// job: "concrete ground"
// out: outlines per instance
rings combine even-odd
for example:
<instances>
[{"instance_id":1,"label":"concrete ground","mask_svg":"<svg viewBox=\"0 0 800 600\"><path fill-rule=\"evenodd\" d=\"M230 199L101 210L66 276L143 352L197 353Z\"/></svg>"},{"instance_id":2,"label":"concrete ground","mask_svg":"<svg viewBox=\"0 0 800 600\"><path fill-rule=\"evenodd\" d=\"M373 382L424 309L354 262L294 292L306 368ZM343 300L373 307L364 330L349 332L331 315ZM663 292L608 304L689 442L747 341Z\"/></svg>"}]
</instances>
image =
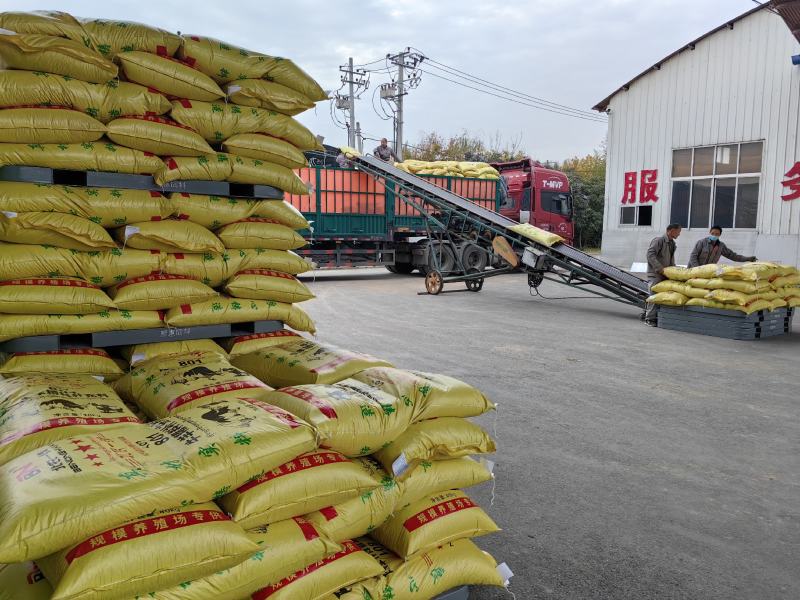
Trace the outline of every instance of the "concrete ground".
<instances>
[{"instance_id":1,"label":"concrete ground","mask_svg":"<svg viewBox=\"0 0 800 600\"><path fill-rule=\"evenodd\" d=\"M638 310L603 299L543 299L529 295L524 275L509 275L488 280L482 293L458 292L433 297L416 295L424 289L422 277L391 275L381 269L320 272L311 286L319 298L303 305L317 321L319 339L392 360L397 366L446 373L476 385L499 405L499 413L478 419L490 432L496 425L496 500L490 505L492 487L486 484L470 492L504 530L477 542L516 573L511 588L517 599L800 599L800 318L791 336L753 342L733 341L648 328L638 320ZM569 288L546 282L540 290L548 297L580 295ZM500 589L473 589L471 599L511 598Z\"/></svg>"}]
</instances>

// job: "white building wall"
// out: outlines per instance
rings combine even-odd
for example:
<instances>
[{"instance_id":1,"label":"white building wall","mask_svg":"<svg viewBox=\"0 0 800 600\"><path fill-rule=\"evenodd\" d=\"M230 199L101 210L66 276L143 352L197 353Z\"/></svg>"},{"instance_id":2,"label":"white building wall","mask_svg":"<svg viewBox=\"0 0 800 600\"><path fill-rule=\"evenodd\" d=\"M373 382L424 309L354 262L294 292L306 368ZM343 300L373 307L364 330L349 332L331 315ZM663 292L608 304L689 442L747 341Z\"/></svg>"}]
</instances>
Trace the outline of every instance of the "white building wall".
<instances>
[{"instance_id":1,"label":"white building wall","mask_svg":"<svg viewBox=\"0 0 800 600\"><path fill-rule=\"evenodd\" d=\"M630 89L614 96L609 105L608 158L602 255L611 262L627 268L635 261L644 261L646 250L652 238L662 233L670 220L672 149L764 140L757 230L727 230L723 240L738 253L800 265L800 200L782 201L784 175L800 157L800 68L791 64L790 56L800 53L800 46L780 17L766 10L760 10L697 43L694 50L686 50L631 84ZM619 224L625 172L658 169L658 201L654 206L652 227L623 226ZM677 264L685 264L696 241L707 234L707 230L685 229L678 243Z\"/></svg>"}]
</instances>

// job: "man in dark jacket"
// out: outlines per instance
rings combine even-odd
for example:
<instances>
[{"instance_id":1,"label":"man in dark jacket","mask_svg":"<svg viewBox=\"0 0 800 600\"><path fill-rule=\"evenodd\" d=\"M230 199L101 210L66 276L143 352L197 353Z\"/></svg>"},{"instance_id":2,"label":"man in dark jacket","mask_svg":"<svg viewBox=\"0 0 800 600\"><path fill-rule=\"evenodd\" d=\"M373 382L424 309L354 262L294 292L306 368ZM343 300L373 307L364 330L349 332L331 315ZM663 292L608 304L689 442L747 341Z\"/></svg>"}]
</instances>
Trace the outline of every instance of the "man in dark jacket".
<instances>
[{"instance_id":1,"label":"man in dark jacket","mask_svg":"<svg viewBox=\"0 0 800 600\"><path fill-rule=\"evenodd\" d=\"M690 268L708 264L717 264L722 256L734 262L750 262L758 260L754 255L748 257L737 254L731 250L719 239L722 233L722 227L715 225L710 228L709 236L702 239L697 242L691 254L688 266Z\"/></svg>"},{"instance_id":2,"label":"man in dark jacket","mask_svg":"<svg viewBox=\"0 0 800 600\"><path fill-rule=\"evenodd\" d=\"M398 161L398 157L392 148L388 146L388 141L386 138L382 138L380 143L373 151L373 155L387 162L391 160Z\"/></svg>"},{"instance_id":3,"label":"man in dark jacket","mask_svg":"<svg viewBox=\"0 0 800 600\"><path fill-rule=\"evenodd\" d=\"M681 234L681 224L674 223L667 226L665 235L654 238L651 242L647 252L647 260L648 266L647 275L650 289L656 284L665 280L664 269L670 266L675 266L675 257L676 245L675 241ZM648 304L645 316L645 323L651 326L657 326L657 304Z\"/></svg>"}]
</instances>

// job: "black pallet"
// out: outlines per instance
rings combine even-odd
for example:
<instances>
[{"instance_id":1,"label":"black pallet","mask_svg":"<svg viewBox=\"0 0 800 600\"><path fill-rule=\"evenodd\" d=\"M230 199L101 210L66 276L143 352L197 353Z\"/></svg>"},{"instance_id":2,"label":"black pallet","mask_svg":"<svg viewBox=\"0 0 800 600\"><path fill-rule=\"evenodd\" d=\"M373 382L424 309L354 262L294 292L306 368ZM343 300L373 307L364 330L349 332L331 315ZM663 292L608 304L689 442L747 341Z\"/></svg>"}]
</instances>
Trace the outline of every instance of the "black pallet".
<instances>
[{"instance_id":1,"label":"black pallet","mask_svg":"<svg viewBox=\"0 0 800 600\"><path fill-rule=\"evenodd\" d=\"M760 311L747 315L738 311L717 309L709 309L701 307L678 307L660 306L658 313L658 326L664 329L739 340L752 340L783 335L791 332L794 311L790 308L783 308L772 311Z\"/></svg>"},{"instance_id":2,"label":"black pallet","mask_svg":"<svg viewBox=\"0 0 800 600\"><path fill-rule=\"evenodd\" d=\"M259 199L283 199L283 191L271 186L212 181L190 180L180 180L171 182L163 186L158 186L151 175L143 175L90 171L77 171L25 166L0 166L0 181L8 181L109 188L158 191L164 193L173 192Z\"/></svg>"},{"instance_id":3,"label":"black pallet","mask_svg":"<svg viewBox=\"0 0 800 600\"><path fill-rule=\"evenodd\" d=\"M163 342L215 338L221 338L258 333L267 333L283 329L283 323L279 321L258 321L254 322L186 327L155 328L75 334L35 336L17 338L0 343L0 352L41 352L72 348L101 348L159 342Z\"/></svg>"},{"instance_id":4,"label":"black pallet","mask_svg":"<svg viewBox=\"0 0 800 600\"><path fill-rule=\"evenodd\" d=\"M434 600L469 600L469 588L466 586L462 586L464 587L457 588L436 597Z\"/></svg>"}]
</instances>

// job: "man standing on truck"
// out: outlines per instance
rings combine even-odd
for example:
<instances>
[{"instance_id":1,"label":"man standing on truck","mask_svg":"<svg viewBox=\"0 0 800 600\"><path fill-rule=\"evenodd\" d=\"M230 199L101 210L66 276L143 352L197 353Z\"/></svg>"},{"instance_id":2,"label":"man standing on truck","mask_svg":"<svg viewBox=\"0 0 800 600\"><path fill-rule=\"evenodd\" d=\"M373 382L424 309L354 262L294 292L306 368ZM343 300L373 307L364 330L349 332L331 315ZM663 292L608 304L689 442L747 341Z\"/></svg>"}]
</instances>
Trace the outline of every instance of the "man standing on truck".
<instances>
[{"instance_id":1,"label":"man standing on truck","mask_svg":"<svg viewBox=\"0 0 800 600\"><path fill-rule=\"evenodd\" d=\"M671 266L675 266L675 257L676 245L675 241L681 234L681 224L673 223L667 226L665 235L654 238L650 244L647 253L648 268L647 272L650 289L658 283L665 280L664 269ZM646 324L653 327L657 326L657 316L658 306L654 304L647 304L644 320Z\"/></svg>"},{"instance_id":2,"label":"man standing on truck","mask_svg":"<svg viewBox=\"0 0 800 600\"><path fill-rule=\"evenodd\" d=\"M726 244L720 241L720 237L722 233L722 227L717 225L713 225L708 236L698 241L695 246L691 254L689 262L687 266L690 268L708 264L717 264L722 256L734 262L752 262L758 259L754 256L746 257L738 254L729 249Z\"/></svg>"},{"instance_id":3,"label":"man standing on truck","mask_svg":"<svg viewBox=\"0 0 800 600\"><path fill-rule=\"evenodd\" d=\"M388 146L388 142L387 138L382 138L379 145L373 150L373 155L382 160L388 162L392 160L399 163L399 160L396 154L392 148Z\"/></svg>"}]
</instances>

